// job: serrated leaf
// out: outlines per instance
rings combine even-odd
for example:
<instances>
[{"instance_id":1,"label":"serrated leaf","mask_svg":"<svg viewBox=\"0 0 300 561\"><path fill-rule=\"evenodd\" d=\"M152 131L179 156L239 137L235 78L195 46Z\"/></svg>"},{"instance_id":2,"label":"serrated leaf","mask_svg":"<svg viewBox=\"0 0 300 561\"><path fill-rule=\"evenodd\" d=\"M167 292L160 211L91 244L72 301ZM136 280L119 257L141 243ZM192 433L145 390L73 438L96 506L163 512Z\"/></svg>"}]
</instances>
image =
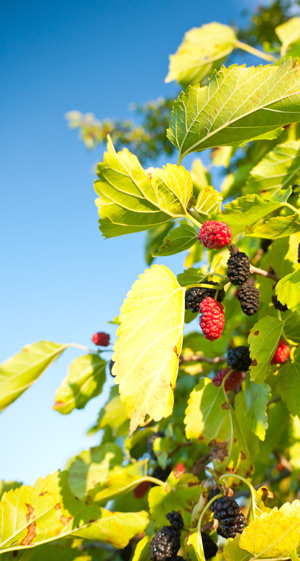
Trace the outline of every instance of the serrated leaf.
<instances>
[{"instance_id":1,"label":"serrated leaf","mask_svg":"<svg viewBox=\"0 0 300 561\"><path fill-rule=\"evenodd\" d=\"M167 83L175 80L184 86L200 82L215 68L219 68L225 57L231 53L235 46L236 41L236 37L233 29L228 26L214 22L198 28L193 28L185 34L184 39L177 51L175 55L170 55L170 59L169 72L165 80Z\"/></svg>"},{"instance_id":2,"label":"serrated leaf","mask_svg":"<svg viewBox=\"0 0 300 561\"><path fill-rule=\"evenodd\" d=\"M32 547L68 536L78 536L83 538L106 542L116 547L125 547L131 538L138 533L144 530L148 523L147 512L129 513L110 512L95 505L88 506L74 497L68 484L68 472L56 472L43 479L38 479L33 487L29 486L10 491L3 495L0 504L2 522L0 548L1 551L9 551Z\"/></svg>"},{"instance_id":3,"label":"serrated leaf","mask_svg":"<svg viewBox=\"0 0 300 561\"><path fill-rule=\"evenodd\" d=\"M186 428L186 435L188 439L200 439L201 443L210 445L213 449L212 454L216 468L219 472L229 471L234 473L238 470L239 474L243 473L249 475L253 468L251 458L247 444L233 409L227 398L224 388L215 386L209 378L202 378L190 395L184 421Z\"/></svg>"},{"instance_id":4,"label":"serrated leaf","mask_svg":"<svg viewBox=\"0 0 300 561\"><path fill-rule=\"evenodd\" d=\"M286 22L276 27L275 31L282 44L281 55L282 53L282 57L286 52L289 46L294 44L300 42L300 17L295 17L290 19Z\"/></svg>"},{"instance_id":5,"label":"serrated leaf","mask_svg":"<svg viewBox=\"0 0 300 561\"><path fill-rule=\"evenodd\" d=\"M47 341L40 342L31 344L24 347L20 352L0 365L0 413L30 387L34 382L46 369L52 362L54 362L69 345L56 343Z\"/></svg>"},{"instance_id":6,"label":"serrated leaf","mask_svg":"<svg viewBox=\"0 0 300 561\"><path fill-rule=\"evenodd\" d=\"M195 210L201 215L205 215L205 220L209 217L214 213L220 212L221 208L222 201L222 197L212 186L208 186L202 188L199 193L196 201Z\"/></svg>"},{"instance_id":7,"label":"serrated leaf","mask_svg":"<svg viewBox=\"0 0 300 561\"><path fill-rule=\"evenodd\" d=\"M278 298L281 303L287 305L290 310L298 312L300 315L300 268L299 270L289 274L284 277L276 284L275 291Z\"/></svg>"},{"instance_id":8,"label":"serrated leaf","mask_svg":"<svg viewBox=\"0 0 300 561\"><path fill-rule=\"evenodd\" d=\"M285 503L279 510L276 506L270 513L264 513L258 518L251 522L244 530L240 539L240 547L249 552L256 558L288 558L290 553L298 547L300 543L300 501L296 500L291 503Z\"/></svg>"},{"instance_id":9,"label":"serrated leaf","mask_svg":"<svg viewBox=\"0 0 300 561\"><path fill-rule=\"evenodd\" d=\"M107 151L104 155L104 161L98 164L97 172L100 179L95 182L95 189L100 198L96 200L100 216L100 229L107 238L145 230L158 226L178 216L185 216L186 206L192 194L193 184L189 173L184 167L169 164L163 169L150 168L147 174L140 164L136 156L132 154L126 149L117 153L109 137L108 138Z\"/></svg>"},{"instance_id":10,"label":"serrated leaf","mask_svg":"<svg viewBox=\"0 0 300 561\"><path fill-rule=\"evenodd\" d=\"M150 266L154 260L154 256L156 252L162 243L165 237L174 226L174 222L169 222L155 228L149 229L146 234L145 249L145 259L146 263Z\"/></svg>"},{"instance_id":11,"label":"serrated leaf","mask_svg":"<svg viewBox=\"0 0 300 561\"><path fill-rule=\"evenodd\" d=\"M244 232L248 235L250 235L256 223L262 218L275 211L281 207L281 202L275 201L267 200L256 194L252 193L238 198L226 205L223 212L217 218L227 223L231 228L233 235Z\"/></svg>"},{"instance_id":12,"label":"serrated leaf","mask_svg":"<svg viewBox=\"0 0 300 561\"><path fill-rule=\"evenodd\" d=\"M266 430L268 426L266 408L271 390L270 386L264 383L256 384L250 381L249 377L247 377L245 387L245 396L247 411L247 418L250 424L252 430L261 440L265 439Z\"/></svg>"},{"instance_id":13,"label":"serrated leaf","mask_svg":"<svg viewBox=\"0 0 300 561\"><path fill-rule=\"evenodd\" d=\"M0 480L0 499L4 493L17 488L21 487L23 484L22 482L14 481L6 481Z\"/></svg>"},{"instance_id":14,"label":"serrated leaf","mask_svg":"<svg viewBox=\"0 0 300 561\"><path fill-rule=\"evenodd\" d=\"M280 367L280 374L278 378L278 383L277 387L278 391L286 405L289 411L294 415L300 416L300 347L298 347L296 351L291 358L291 362L290 362Z\"/></svg>"},{"instance_id":15,"label":"serrated leaf","mask_svg":"<svg viewBox=\"0 0 300 561\"><path fill-rule=\"evenodd\" d=\"M108 477L110 471L114 466L122 464L123 458L122 450L115 443L106 443L102 445L82 452L78 455L68 461L66 468L69 472L69 482L72 492L80 499L86 498L90 503L90 496L95 494L97 487L105 482Z\"/></svg>"},{"instance_id":16,"label":"serrated leaf","mask_svg":"<svg viewBox=\"0 0 300 561\"><path fill-rule=\"evenodd\" d=\"M203 282L205 282L205 279L208 275L205 269L205 268L198 269L194 268L189 268L184 271L184 272L177 275L177 277L179 284L183 287L185 287L189 285L196 284Z\"/></svg>"},{"instance_id":17,"label":"serrated leaf","mask_svg":"<svg viewBox=\"0 0 300 561\"><path fill-rule=\"evenodd\" d=\"M202 488L201 480L191 474L184 474L176 478L173 471L168 478L169 486L156 486L151 489L148 495L149 508L151 517L154 521L156 528L160 528L167 524L166 514L173 510L181 512L184 521L184 525L187 529L191 523L191 514L194 507L199 500Z\"/></svg>"},{"instance_id":18,"label":"serrated leaf","mask_svg":"<svg viewBox=\"0 0 300 561\"><path fill-rule=\"evenodd\" d=\"M181 350L184 320L185 296L185 290L181 288L172 272L163 265L154 265L145 271L134 284L122 306L120 318L121 324L117 332L118 338L114 348L114 372L122 400L126 405L128 414L131 419L130 434L140 425L143 426L152 419L156 421L168 416L172 413L174 398L173 394L175 386L178 368L178 360Z\"/></svg>"},{"instance_id":19,"label":"serrated leaf","mask_svg":"<svg viewBox=\"0 0 300 561\"><path fill-rule=\"evenodd\" d=\"M277 191L299 184L300 176L300 141L293 140L278 145L261 160L250 172L250 180L247 186L256 191Z\"/></svg>"},{"instance_id":20,"label":"serrated leaf","mask_svg":"<svg viewBox=\"0 0 300 561\"><path fill-rule=\"evenodd\" d=\"M267 316L255 323L251 330L248 338L248 342L250 346L250 355L252 359L252 363L250 367L250 374L251 380L258 384L262 382L267 378L270 362L276 350L282 331L284 324L278 318Z\"/></svg>"},{"instance_id":21,"label":"serrated leaf","mask_svg":"<svg viewBox=\"0 0 300 561\"><path fill-rule=\"evenodd\" d=\"M212 76L207 86L189 86L186 92L182 92L174 105L171 122L167 134L169 139L180 152L180 159L194 151L198 151L218 146L239 145L292 122L298 122L300 118L300 71L297 60L285 60L280 66L261 66L247 68L243 66L234 65L228 68L223 68Z\"/></svg>"},{"instance_id":22,"label":"serrated leaf","mask_svg":"<svg viewBox=\"0 0 300 561\"><path fill-rule=\"evenodd\" d=\"M55 402L52 408L63 414L69 414L75 409L82 409L93 398L97 396L101 393L106 378L105 371L107 363L97 354L86 354L77 358L70 364L68 374L58 389L55 396Z\"/></svg>"},{"instance_id":23,"label":"serrated leaf","mask_svg":"<svg viewBox=\"0 0 300 561\"><path fill-rule=\"evenodd\" d=\"M198 235L194 227L187 224L181 224L180 226L172 230L164 239L162 244L158 248L155 253L155 256L167 256L179 253L188 249L198 240Z\"/></svg>"},{"instance_id":24,"label":"serrated leaf","mask_svg":"<svg viewBox=\"0 0 300 561\"><path fill-rule=\"evenodd\" d=\"M247 235L254 237L258 237L270 239L278 239L284 237L290 236L298 232L300 228L300 219L299 214L295 214L297 213L287 216L281 216L273 217L267 220L262 224L257 225L252 228L252 232Z\"/></svg>"}]
</instances>

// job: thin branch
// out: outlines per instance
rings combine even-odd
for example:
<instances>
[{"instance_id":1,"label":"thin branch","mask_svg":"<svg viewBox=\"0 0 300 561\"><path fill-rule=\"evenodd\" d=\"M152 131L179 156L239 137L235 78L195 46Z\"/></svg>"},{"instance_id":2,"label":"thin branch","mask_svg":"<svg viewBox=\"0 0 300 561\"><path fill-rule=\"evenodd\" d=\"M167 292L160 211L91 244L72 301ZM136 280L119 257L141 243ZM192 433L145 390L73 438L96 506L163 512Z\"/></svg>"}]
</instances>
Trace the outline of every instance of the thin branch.
<instances>
[{"instance_id":1,"label":"thin branch","mask_svg":"<svg viewBox=\"0 0 300 561\"><path fill-rule=\"evenodd\" d=\"M280 278L272 268L270 267L269 271L267 271L254 267L256 266L250 265L250 274L257 274L266 278L269 278L277 282L281 279Z\"/></svg>"},{"instance_id":2,"label":"thin branch","mask_svg":"<svg viewBox=\"0 0 300 561\"><path fill-rule=\"evenodd\" d=\"M241 49L247 52L264 60L272 62L276 62L277 59L274 56L261 51L247 44L240 41L236 41L236 47Z\"/></svg>"},{"instance_id":3,"label":"thin branch","mask_svg":"<svg viewBox=\"0 0 300 561\"><path fill-rule=\"evenodd\" d=\"M180 359L180 364L188 362L204 362L210 364L218 364L222 362L226 361L226 357L216 357L212 358L201 356L200 357L198 354L183 356L181 354Z\"/></svg>"},{"instance_id":4,"label":"thin branch","mask_svg":"<svg viewBox=\"0 0 300 561\"><path fill-rule=\"evenodd\" d=\"M275 403L281 400L281 396L277 396L273 398L267 402L267 407L273 403Z\"/></svg>"},{"instance_id":5,"label":"thin branch","mask_svg":"<svg viewBox=\"0 0 300 561\"><path fill-rule=\"evenodd\" d=\"M196 461L193 467L192 472L193 475L197 475L198 471L199 472L210 462L211 458L211 454L210 452L206 454L203 457Z\"/></svg>"},{"instance_id":6,"label":"thin branch","mask_svg":"<svg viewBox=\"0 0 300 561\"><path fill-rule=\"evenodd\" d=\"M168 455L168 458L170 458L176 454L180 449L184 447L190 446L195 443L191 441L185 441L187 442L180 443L177 445L175 449L171 451Z\"/></svg>"},{"instance_id":7,"label":"thin branch","mask_svg":"<svg viewBox=\"0 0 300 561\"><path fill-rule=\"evenodd\" d=\"M260 487L265 486L269 486L275 483L277 483L281 481L286 478L290 477L291 473L287 470L283 470L279 475L260 484L254 486L254 489L258 490ZM245 491L241 491L237 493L234 494L235 498L246 497L250 496L250 489L246 489Z\"/></svg>"}]
</instances>

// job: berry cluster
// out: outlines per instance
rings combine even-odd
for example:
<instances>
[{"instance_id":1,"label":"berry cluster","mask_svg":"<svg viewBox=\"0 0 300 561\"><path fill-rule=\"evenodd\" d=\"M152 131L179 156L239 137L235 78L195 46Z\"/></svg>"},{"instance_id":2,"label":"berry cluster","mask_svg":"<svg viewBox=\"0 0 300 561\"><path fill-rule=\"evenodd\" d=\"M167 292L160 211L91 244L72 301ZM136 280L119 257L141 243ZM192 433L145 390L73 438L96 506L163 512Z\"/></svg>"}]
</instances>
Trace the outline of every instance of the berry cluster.
<instances>
[{"instance_id":1,"label":"berry cluster","mask_svg":"<svg viewBox=\"0 0 300 561\"><path fill-rule=\"evenodd\" d=\"M174 561L180 548L180 532L183 527L183 520L181 514L175 511L173 511L166 515L167 518L171 524L171 526L164 526L155 534L150 543L149 549L151 561Z\"/></svg>"},{"instance_id":2,"label":"berry cluster","mask_svg":"<svg viewBox=\"0 0 300 561\"><path fill-rule=\"evenodd\" d=\"M208 297L214 298L216 297L217 293L217 301L221 303L225 296L225 292L222 288L218 293L217 292L216 289L205 287L195 287L186 291L185 300L185 308L190 310L194 313L199 313L199 307L201 303L204 299ZM218 283L211 281L206 281L204 283L215 287Z\"/></svg>"},{"instance_id":3,"label":"berry cluster","mask_svg":"<svg viewBox=\"0 0 300 561\"><path fill-rule=\"evenodd\" d=\"M246 518L241 511L239 506L235 500L231 497L224 496L217 499L210 507L213 513L215 519L218 520L217 534L225 538L234 538L237 533L242 533L244 529L247 524Z\"/></svg>"}]
</instances>

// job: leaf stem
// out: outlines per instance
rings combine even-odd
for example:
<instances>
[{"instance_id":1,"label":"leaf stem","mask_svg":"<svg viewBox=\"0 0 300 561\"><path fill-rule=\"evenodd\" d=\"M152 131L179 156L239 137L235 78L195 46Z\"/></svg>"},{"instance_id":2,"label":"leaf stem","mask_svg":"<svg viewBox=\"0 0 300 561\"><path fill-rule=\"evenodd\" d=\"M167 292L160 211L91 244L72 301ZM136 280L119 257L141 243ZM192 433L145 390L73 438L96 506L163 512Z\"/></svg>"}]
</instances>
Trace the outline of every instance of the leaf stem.
<instances>
[{"instance_id":1,"label":"leaf stem","mask_svg":"<svg viewBox=\"0 0 300 561\"><path fill-rule=\"evenodd\" d=\"M300 215L300 211L295 207L289 203L285 202L284 203L283 201L282 206L284 206L288 208L299 215Z\"/></svg>"},{"instance_id":2,"label":"leaf stem","mask_svg":"<svg viewBox=\"0 0 300 561\"><path fill-rule=\"evenodd\" d=\"M74 343L70 343L69 346L72 347L82 349L80 350L90 351L92 352L95 353L95 351L91 351L88 347L78 344Z\"/></svg>"},{"instance_id":3,"label":"leaf stem","mask_svg":"<svg viewBox=\"0 0 300 561\"><path fill-rule=\"evenodd\" d=\"M241 49L249 53L262 59L267 61L274 62L277 60L273 55L268 54L253 47L247 44L237 40L236 43L236 47Z\"/></svg>"},{"instance_id":4,"label":"leaf stem","mask_svg":"<svg viewBox=\"0 0 300 561\"><path fill-rule=\"evenodd\" d=\"M253 486L243 477L239 475L235 474L223 474L219 479L219 483L221 483L221 480L228 478L234 478L239 480L246 484L249 488L251 493L251 504L253 519L257 518L256 517L255 507L256 505L255 490Z\"/></svg>"}]
</instances>

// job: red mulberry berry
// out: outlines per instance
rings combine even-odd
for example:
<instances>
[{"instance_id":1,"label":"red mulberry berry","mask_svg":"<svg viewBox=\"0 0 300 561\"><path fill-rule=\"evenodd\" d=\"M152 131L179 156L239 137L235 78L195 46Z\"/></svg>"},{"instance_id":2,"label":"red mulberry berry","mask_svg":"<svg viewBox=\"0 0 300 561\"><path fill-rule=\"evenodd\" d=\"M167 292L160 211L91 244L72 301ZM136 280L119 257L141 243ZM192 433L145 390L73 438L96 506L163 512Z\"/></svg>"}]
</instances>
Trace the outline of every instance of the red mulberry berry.
<instances>
[{"instance_id":1,"label":"red mulberry berry","mask_svg":"<svg viewBox=\"0 0 300 561\"><path fill-rule=\"evenodd\" d=\"M106 347L109 345L110 339L110 335L104 332L98 332L94 334L91 339L97 346L102 346Z\"/></svg>"},{"instance_id":2,"label":"red mulberry berry","mask_svg":"<svg viewBox=\"0 0 300 561\"><path fill-rule=\"evenodd\" d=\"M271 362L272 365L277 364L279 364L283 363L287 361L290 355L290 349L284 340L280 339L276 350Z\"/></svg>"},{"instance_id":3,"label":"red mulberry berry","mask_svg":"<svg viewBox=\"0 0 300 561\"><path fill-rule=\"evenodd\" d=\"M242 379L242 375L241 372L235 371L233 371L227 378L225 382L225 390L226 392L233 389L240 383ZM212 381L216 386L221 386L222 383L224 378L232 369L230 368L225 368L218 371Z\"/></svg>"},{"instance_id":4,"label":"red mulberry berry","mask_svg":"<svg viewBox=\"0 0 300 561\"><path fill-rule=\"evenodd\" d=\"M223 305L212 298L208 297L201 302L200 307L200 312L201 316L200 320L200 324L204 337L212 341L219 338L222 334L225 322L224 311Z\"/></svg>"},{"instance_id":5,"label":"red mulberry berry","mask_svg":"<svg viewBox=\"0 0 300 561\"><path fill-rule=\"evenodd\" d=\"M135 487L133 493L135 498L143 498L146 493L148 490L151 484L149 481L143 481Z\"/></svg>"},{"instance_id":6,"label":"red mulberry berry","mask_svg":"<svg viewBox=\"0 0 300 561\"><path fill-rule=\"evenodd\" d=\"M225 246L229 245L231 241L231 231L229 227L226 223L222 222L214 221L209 221L204 223L199 231L198 237L200 241L206 248L213 249L221 249Z\"/></svg>"}]
</instances>

